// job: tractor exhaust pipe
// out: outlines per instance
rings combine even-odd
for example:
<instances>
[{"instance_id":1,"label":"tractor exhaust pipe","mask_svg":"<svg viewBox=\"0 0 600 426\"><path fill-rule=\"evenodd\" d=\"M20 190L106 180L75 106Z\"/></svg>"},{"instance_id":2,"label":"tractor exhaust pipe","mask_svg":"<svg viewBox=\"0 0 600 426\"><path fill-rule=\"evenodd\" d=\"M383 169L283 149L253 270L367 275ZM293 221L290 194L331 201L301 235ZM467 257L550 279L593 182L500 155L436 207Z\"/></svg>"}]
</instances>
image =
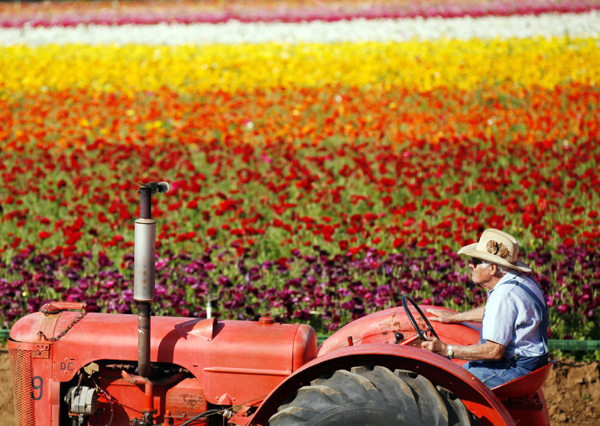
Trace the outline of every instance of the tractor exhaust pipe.
<instances>
[{"instance_id":1,"label":"tractor exhaust pipe","mask_svg":"<svg viewBox=\"0 0 600 426\"><path fill-rule=\"evenodd\" d=\"M138 371L140 376L149 377L150 373L150 360L151 304L155 297L155 255L156 221L151 218L151 198L152 192L150 188L143 187L139 189L140 197L140 218L136 219L135 224L134 277L134 299L137 303L138 311Z\"/></svg>"},{"instance_id":2,"label":"tractor exhaust pipe","mask_svg":"<svg viewBox=\"0 0 600 426\"><path fill-rule=\"evenodd\" d=\"M171 187L166 181L157 183L140 184L140 218L135 220L134 276L134 299L137 303L138 311L138 374L143 377L149 377L151 368L150 359L151 314L151 305L155 297L155 259L156 221L151 216L151 201L152 195L158 192L167 193Z\"/></svg>"}]
</instances>

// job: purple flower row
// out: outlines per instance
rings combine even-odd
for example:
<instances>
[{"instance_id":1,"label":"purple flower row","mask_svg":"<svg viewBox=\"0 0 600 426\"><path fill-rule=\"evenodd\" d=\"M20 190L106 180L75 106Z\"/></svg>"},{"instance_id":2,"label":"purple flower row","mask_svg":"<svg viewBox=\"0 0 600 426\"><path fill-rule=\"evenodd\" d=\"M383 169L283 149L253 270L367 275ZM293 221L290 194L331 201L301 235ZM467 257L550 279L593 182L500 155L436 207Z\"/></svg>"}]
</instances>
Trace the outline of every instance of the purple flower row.
<instances>
[{"instance_id":1,"label":"purple flower row","mask_svg":"<svg viewBox=\"0 0 600 426\"><path fill-rule=\"evenodd\" d=\"M308 321L317 313L323 321L324 331L332 331L352 320L373 312L398 305L403 294L411 295L420 303L451 307L460 310L485 303L485 293L470 283L467 266L463 258L448 250L437 252L433 249L386 255L370 248L363 256L331 255L316 245L306 255L295 249L290 258L260 261L248 250L238 257L236 251L214 246L202 255L193 257L186 253L176 255L168 250L156 258L156 299L153 307L157 314L190 317L205 317L207 302L213 305L213 315L225 319L254 320L263 315L270 315L283 322ZM72 254L69 258L39 254L31 246L7 264L0 262L0 320L6 328L22 316L38 310L48 300L87 302L87 311L125 313L135 312L133 297L133 255L125 254L119 269L102 253L95 258L89 253ZM581 247L569 247L560 245L555 253L536 251L528 254L528 261L535 271L534 276L545 292L551 311L553 338L571 337L599 339L600 333L600 250Z\"/></svg>"},{"instance_id":2,"label":"purple flower row","mask_svg":"<svg viewBox=\"0 0 600 426\"><path fill-rule=\"evenodd\" d=\"M395 4L352 3L346 4L337 2L333 5L324 4L317 6L291 7L283 2L276 7L262 7L260 2L254 7L238 4L226 5L221 8L202 8L201 3L152 3L151 6L141 7L139 2L129 5L123 2L116 7L108 7L87 2L76 2L64 5L50 3L39 5L27 5L17 9L6 6L0 9L0 27L44 26L72 26L93 24L100 25L144 25L164 23L192 24L197 23L221 23L233 20L244 22L303 22L319 20L328 22L353 19L365 19L435 17L450 18L461 17L506 16L551 13L581 13L600 9L599 0L563 0L551 1L547 0L517 1L496 0L477 3L411 2Z\"/></svg>"}]
</instances>

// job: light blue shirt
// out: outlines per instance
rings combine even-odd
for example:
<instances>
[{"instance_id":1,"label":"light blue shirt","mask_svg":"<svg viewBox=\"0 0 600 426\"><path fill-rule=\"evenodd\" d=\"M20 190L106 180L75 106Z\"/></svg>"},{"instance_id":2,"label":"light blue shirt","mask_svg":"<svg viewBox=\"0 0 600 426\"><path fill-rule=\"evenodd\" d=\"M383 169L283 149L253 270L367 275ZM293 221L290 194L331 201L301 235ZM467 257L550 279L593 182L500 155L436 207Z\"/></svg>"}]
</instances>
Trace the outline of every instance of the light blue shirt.
<instances>
[{"instance_id":1,"label":"light blue shirt","mask_svg":"<svg viewBox=\"0 0 600 426\"><path fill-rule=\"evenodd\" d=\"M489 340L506 346L504 358L509 359L516 355L520 357L536 357L546 354L548 349L543 340L541 329L543 320L540 312L531 298L520 286L527 286L545 307L544 295L533 279L524 274L518 275L508 272L488 294L482 325L481 333L482 343ZM510 284L509 281L518 281L519 285Z\"/></svg>"}]
</instances>

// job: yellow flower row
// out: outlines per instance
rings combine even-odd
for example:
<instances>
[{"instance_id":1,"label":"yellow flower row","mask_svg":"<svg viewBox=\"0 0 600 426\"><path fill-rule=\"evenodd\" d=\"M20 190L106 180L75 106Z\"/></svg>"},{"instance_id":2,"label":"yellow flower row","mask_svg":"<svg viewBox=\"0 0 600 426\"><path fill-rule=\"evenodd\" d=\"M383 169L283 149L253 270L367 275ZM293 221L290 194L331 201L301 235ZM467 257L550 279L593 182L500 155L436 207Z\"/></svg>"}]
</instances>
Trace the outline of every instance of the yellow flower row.
<instances>
[{"instance_id":1,"label":"yellow flower row","mask_svg":"<svg viewBox=\"0 0 600 426\"><path fill-rule=\"evenodd\" d=\"M593 85L600 82L600 37L581 39L559 38L547 39L475 40L468 41L450 40L418 42L315 44L284 45L275 43L253 45L165 46L130 45L123 46L55 45L39 47L16 46L0 48L0 91L11 92L80 88L107 91L132 91L155 90L165 86L180 92L225 90L230 91L275 87L302 86L318 87L334 84L377 88L404 87L418 91L425 91L444 86L467 90L508 81L527 87L534 85L550 88L564 82L575 82Z\"/></svg>"}]
</instances>

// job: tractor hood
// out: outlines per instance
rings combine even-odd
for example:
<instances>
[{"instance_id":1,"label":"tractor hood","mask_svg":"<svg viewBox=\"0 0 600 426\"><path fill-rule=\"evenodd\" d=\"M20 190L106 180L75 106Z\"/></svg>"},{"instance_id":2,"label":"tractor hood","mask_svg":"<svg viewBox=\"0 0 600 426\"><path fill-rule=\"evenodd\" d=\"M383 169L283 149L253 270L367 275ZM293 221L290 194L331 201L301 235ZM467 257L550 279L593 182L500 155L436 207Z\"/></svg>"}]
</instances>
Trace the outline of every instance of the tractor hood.
<instances>
[{"instance_id":1,"label":"tractor hood","mask_svg":"<svg viewBox=\"0 0 600 426\"><path fill-rule=\"evenodd\" d=\"M308 325L276 323L269 317L261 318L258 322L246 321L221 321L214 318L205 320L185 318L152 316L150 361L175 364L189 370L201 383L208 401L216 404L241 403L267 394L294 371L316 356L316 333ZM92 362L101 360L136 361L138 354L138 323L136 315L89 313L79 320L76 312L63 311L53 314L33 313L19 320L11 329L9 345L17 348L20 343L49 345L55 380L64 382L70 380L79 369Z\"/></svg>"}]
</instances>

